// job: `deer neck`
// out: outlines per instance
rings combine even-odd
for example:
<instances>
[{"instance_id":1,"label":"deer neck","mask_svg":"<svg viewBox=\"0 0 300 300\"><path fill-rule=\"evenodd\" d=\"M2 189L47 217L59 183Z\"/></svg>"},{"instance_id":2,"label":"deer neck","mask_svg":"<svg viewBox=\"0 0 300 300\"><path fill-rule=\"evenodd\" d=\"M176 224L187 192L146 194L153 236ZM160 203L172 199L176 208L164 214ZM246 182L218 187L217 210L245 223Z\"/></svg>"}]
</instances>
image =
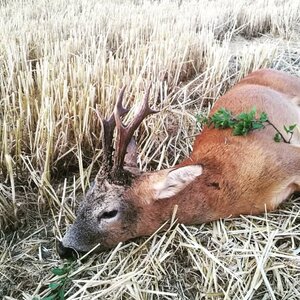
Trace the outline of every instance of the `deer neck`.
<instances>
[{"instance_id":1,"label":"deer neck","mask_svg":"<svg viewBox=\"0 0 300 300\"><path fill-rule=\"evenodd\" d=\"M148 235L160 229L163 230L167 229L173 216L177 222L187 224L196 224L205 223L215 219L213 208L209 206L210 201L205 193L201 192L201 182L196 182L187 186L186 188L179 192L176 196L159 200L155 199L155 191L152 189L159 175L158 172L144 175L136 182L130 190L127 196L135 202L135 205L138 209L140 217L137 231L139 236Z\"/></svg>"}]
</instances>

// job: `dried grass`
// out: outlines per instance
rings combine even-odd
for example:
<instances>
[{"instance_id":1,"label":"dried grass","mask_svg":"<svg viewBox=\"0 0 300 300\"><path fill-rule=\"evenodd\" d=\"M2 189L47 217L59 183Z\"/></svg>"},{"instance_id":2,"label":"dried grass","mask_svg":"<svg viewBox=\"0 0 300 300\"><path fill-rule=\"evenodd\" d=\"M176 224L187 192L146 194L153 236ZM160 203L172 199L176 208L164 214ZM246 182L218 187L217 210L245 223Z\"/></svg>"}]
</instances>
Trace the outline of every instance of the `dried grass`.
<instances>
[{"instance_id":1,"label":"dried grass","mask_svg":"<svg viewBox=\"0 0 300 300\"><path fill-rule=\"evenodd\" d=\"M48 283L57 279L49 270L61 263L55 252L54 236L61 236L67 224L72 222L76 205L101 161L100 125L98 115L106 115L110 113L120 87L127 83L127 102L135 108L149 81L153 81L152 100L155 107L162 110L160 114L149 118L138 134L140 149L139 163L142 170L171 167L190 152L194 136L199 130L195 124L195 113L208 111L215 100L233 84L250 71L263 67L271 67L300 75L300 4L296 1L208 1L119 1L73 0L37 1L23 0L5 1L0 2L0 221L0 299L39 299L49 294ZM196 226L173 225L167 232L121 245L110 251L78 262L70 275L72 282L67 286L66 299L299 299L300 287L300 254L299 200L289 201L277 212L257 217L248 216Z\"/></svg>"}]
</instances>

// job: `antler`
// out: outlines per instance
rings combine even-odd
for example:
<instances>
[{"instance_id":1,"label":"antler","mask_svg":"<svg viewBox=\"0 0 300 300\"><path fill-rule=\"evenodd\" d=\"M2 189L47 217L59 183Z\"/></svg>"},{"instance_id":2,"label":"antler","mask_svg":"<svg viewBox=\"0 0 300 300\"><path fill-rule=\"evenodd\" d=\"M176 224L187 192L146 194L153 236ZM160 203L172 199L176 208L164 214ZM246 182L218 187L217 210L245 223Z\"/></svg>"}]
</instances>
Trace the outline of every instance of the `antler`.
<instances>
[{"instance_id":1,"label":"antler","mask_svg":"<svg viewBox=\"0 0 300 300\"><path fill-rule=\"evenodd\" d=\"M134 132L139 126L145 117L146 118L148 115L159 112L158 111L151 109L148 104L151 86L149 85L143 100L140 108L133 120L127 125L123 125L121 118L123 110L124 110L122 104L123 96L125 88L123 88L114 109L114 115L117 131L116 144L116 148L114 156L114 160L113 173L116 177L122 170L127 149Z\"/></svg>"},{"instance_id":2,"label":"antler","mask_svg":"<svg viewBox=\"0 0 300 300\"><path fill-rule=\"evenodd\" d=\"M104 119L102 120L103 130L103 134L102 138L103 146L104 162L104 166L109 170L113 167L112 161L113 143L112 143L114 131L116 124L114 115L114 111L108 119ZM124 93L126 86L124 86L121 90L119 95L118 98L117 103L120 103L119 106L119 113L120 117L125 115L125 114L129 112L129 109L127 109L122 106L122 101Z\"/></svg>"}]
</instances>

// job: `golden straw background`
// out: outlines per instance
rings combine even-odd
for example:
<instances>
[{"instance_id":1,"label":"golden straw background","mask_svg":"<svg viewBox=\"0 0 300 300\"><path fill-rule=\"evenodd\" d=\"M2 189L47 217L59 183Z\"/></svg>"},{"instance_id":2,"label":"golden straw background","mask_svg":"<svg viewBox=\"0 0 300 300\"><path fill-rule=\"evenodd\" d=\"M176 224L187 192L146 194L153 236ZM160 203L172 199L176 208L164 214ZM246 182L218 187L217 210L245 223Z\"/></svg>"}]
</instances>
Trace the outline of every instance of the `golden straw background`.
<instances>
[{"instance_id":1,"label":"golden straw background","mask_svg":"<svg viewBox=\"0 0 300 300\"><path fill-rule=\"evenodd\" d=\"M148 84L152 81L151 104L161 113L150 117L143 123L137 135L140 150L139 163L141 169L153 170L173 166L191 151L194 137L202 128L195 120L198 113L207 113L218 97L249 72L264 67L279 69L300 76L300 2L293 0L251 0L156 1L36 0L0 0L0 236L0 299L41 299L52 293L48 283L58 280L50 269L63 264L55 252L55 237L60 237L74 218L75 208L101 164L102 155L100 117L110 115L120 88L126 83L126 103L133 108L130 119ZM69 275L71 281L66 288L64 299L299 299L300 287L300 203L295 196L293 201L287 201L279 211L259 216L245 216L197 226L174 225L167 232L120 245L112 250L79 262Z\"/></svg>"}]
</instances>

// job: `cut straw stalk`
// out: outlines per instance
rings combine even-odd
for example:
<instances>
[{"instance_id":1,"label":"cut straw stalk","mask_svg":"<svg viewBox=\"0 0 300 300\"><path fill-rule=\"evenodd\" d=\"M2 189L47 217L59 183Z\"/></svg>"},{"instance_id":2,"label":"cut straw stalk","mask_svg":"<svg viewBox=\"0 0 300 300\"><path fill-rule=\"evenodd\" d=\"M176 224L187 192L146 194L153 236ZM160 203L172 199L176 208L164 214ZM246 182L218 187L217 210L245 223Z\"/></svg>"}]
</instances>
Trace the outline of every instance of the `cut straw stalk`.
<instances>
[{"instance_id":1,"label":"cut straw stalk","mask_svg":"<svg viewBox=\"0 0 300 300\"><path fill-rule=\"evenodd\" d=\"M299 1L201 1L125 1L118 3L91 0L43 1L36 2L15 0L0 2L0 161L2 181L0 187L0 226L4 228L19 221L28 224L10 235L1 233L0 252L0 297L32 299L33 295L44 296L52 291L44 285L50 281L50 269L59 262L54 250L53 227L56 234L64 231L64 224L72 220L78 195L87 189L94 165L94 172L101 163L100 123L95 112L99 107L101 115L110 115L120 87L124 84L128 85L127 103L137 107L148 82L153 82L152 101L162 113L147 120L147 125L139 131L140 153L139 162L142 170L171 167L191 151L193 137L198 132L193 115L200 111L208 112L213 102L233 84L252 70L262 67L273 67L300 75L299 58ZM288 205L278 213L270 214L267 220L262 217L248 217L222 221L196 227L176 227L167 233L117 247L114 251L99 255L94 261L82 262L72 275L73 282L67 287L66 298L89 299L103 296L108 299L199 299L208 298L243 299L247 294L256 299L270 298L295 299L299 293L299 249L299 201ZM79 174L66 179L59 175L77 165ZM52 214L43 215L51 207ZM18 210L23 213L20 218L16 217Z\"/></svg>"}]
</instances>

